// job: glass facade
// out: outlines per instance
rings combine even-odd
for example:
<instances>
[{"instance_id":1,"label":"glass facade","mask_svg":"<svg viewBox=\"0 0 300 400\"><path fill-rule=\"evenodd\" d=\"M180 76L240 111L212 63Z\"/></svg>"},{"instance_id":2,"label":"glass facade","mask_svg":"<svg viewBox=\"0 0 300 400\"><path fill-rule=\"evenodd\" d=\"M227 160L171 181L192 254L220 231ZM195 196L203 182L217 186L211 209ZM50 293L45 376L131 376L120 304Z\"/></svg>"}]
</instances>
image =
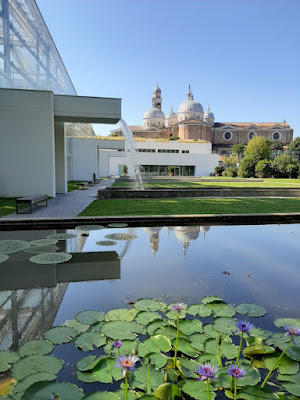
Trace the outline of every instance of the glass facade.
<instances>
[{"instance_id":1,"label":"glass facade","mask_svg":"<svg viewBox=\"0 0 300 400\"><path fill-rule=\"evenodd\" d=\"M45 23L34 0L0 0L0 87L5 88L30 89L43 90L50 90L57 94L65 94L74 95L76 92L53 41Z\"/></svg>"},{"instance_id":2,"label":"glass facade","mask_svg":"<svg viewBox=\"0 0 300 400\"><path fill-rule=\"evenodd\" d=\"M167 176L169 175L168 166L166 165L140 165L141 170L143 175L148 176ZM195 166L174 166L173 169L173 175L176 176L195 176ZM122 169L123 165L118 165L118 175L122 175Z\"/></svg>"}]
</instances>

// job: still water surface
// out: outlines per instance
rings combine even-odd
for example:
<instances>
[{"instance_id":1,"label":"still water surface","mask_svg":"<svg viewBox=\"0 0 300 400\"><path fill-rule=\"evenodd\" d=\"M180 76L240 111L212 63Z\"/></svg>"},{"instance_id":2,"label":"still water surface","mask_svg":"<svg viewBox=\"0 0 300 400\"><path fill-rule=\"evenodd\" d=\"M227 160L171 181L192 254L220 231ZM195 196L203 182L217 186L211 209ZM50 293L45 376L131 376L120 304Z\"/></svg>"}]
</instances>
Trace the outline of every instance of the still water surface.
<instances>
[{"instance_id":1,"label":"still water surface","mask_svg":"<svg viewBox=\"0 0 300 400\"><path fill-rule=\"evenodd\" d=\"M94 231L66 231L77 234L76 238L58 242L59 251L69 252L74 256L66 263L52 265L39 265L30 263L28 259L33 255L24 251L10 254L10 259L0 264L0 348L16 350L25 342L41 335L53 325L58 325L75 316L78 312L89 309L101 310L106 313L109 309L130 307L129 303L143 297L157 298L167 303L182 301L188 304L198 303L203 296L215 294L231 304L251 302L264 306L268 315L259 321L259 327L274 330L272 322L277 317L300 317L300 311L300 225L294 225L226 226L201 227L197 226L175 227L105 229ZM74 368L67 368L86 354L70 345L57 346L54 354L66 360L66 364L60 375L61 378L75 383ZM32 240L44 238L51 234L65 231L0 232L0 240L7 239ZM136 235L136 239L119 241L113 246L98 246L96 241L106 240L105 235L112 233L128 233ZM80 384L86 392L99 390L99 386Z\"/></svg>"}]
</instances>

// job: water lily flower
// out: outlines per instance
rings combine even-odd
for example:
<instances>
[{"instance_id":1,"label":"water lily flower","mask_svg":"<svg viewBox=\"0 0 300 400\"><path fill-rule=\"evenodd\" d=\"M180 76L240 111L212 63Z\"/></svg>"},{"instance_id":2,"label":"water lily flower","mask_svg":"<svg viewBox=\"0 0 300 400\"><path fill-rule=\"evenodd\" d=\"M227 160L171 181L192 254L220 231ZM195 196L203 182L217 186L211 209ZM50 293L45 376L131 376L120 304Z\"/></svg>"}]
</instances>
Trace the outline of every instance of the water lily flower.
<instances>
[{"instance_id":1,"label":"water lily flower","mask_svg":"<svg viewBox=\"0 0 300 400\"><path fill-rule=\"evenodd\" d=\"M296 343L295 340L296 336L300 336L300 328L299 328L295 326L284 326L283 328L286 332L284 336L290 336L292 339L293 343L297 344Z\"/></svg>"},{"instance_id":2,"label":"water lily flower","mask_svg":"<svg viewBox=\"0 0 300 400\"><path fill-rule=\"evenodd\" d=\"M215 376L215 375L218 370L219 369L210 363L203 363L205 364L201 364L197 371L197 372L200 376L199 380L203 381L207 379L210 383L212 379L216 379Z\"/></svg>"},{"instance_id":3,"label":"water lily flower","mask_svg":"<svg viewBox=\"0 0 300 400\"><path fill-rule=\"evenodd\" d=\"M121 340L117 340L113 342L112 345L113 347L119 349L121 346L122 348L123 342Z\"/></svg>"},{"instance_id":4,"label":"water lily flower","mask_svg":"<svg viewBox=\"0 0 300 400\"><path fill-rule=\"evenodd\" d=\"M180 314L181 314L182 309L183 311L184 305L183 303L178 303L174 305L173 304L172 309L173 311L177 311L179 315Z\"/></svg>"},{"instance_id":5,"label":"water lily flower","mask_svg":"<svg viewBox=\"0 0 300 400\"><path fill-rule=\"evenodd\" d=\"M255 326L249 322L245 321L239 321L235 324L238 329L236 332L246 333L250 338L249 330L250 330Z\"/></svg>"},{"instance_id":6,"label":"water lily flower","mask_svg":"<svg viewBox=\"0 0 300 400\"><path fill-rule=\"evenodd\" d=\"M237 379L243 377L246 372L244 369L238 366L232 364L229 366L229 370L228 368L227 373L233 377L233 378Z\"/></svg>"},{"instance_id":7,"label":"water lily flower","mask_svg":"<svg viewBox=\"0 0 300 400\"><path fill-rule=\"evenodd\" d=\"M138 360L139 362L139 358L136 356L129 355L129 356L124 355L122 356L117 358L117 362L118 364L113 367L121 367L122 369L122 377L125 377L127 371L131 371L135 370L135 365Z\"/></svg>"}]
</instances>

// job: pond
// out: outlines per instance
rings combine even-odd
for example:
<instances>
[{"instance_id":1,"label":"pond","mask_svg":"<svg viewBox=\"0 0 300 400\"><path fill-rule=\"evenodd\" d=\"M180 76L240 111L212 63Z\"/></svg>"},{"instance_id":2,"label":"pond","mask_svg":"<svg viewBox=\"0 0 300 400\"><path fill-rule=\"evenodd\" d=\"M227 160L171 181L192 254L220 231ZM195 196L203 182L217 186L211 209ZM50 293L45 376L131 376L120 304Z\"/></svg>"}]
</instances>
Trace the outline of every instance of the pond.
<instances>
[{"instance_id":1,"label":"pond","mask_svg":"<svg viewBox=\"0 0 300 400\"><path fill-rule=\"evenodd\" d=\"M16 350L27 341L39 337L53 325L58 325L73 318L78 312L90 309L106 312L114 308L129 308L138 298L156 298L166 303L181 302L190 305L200 302L203 296L214 295L224 299L228 304L255 303L266 308L267 314L259 323L260 328L274 330L273 319L281 317L299 318L300 301L299 286L300 225L233 226L181 226L177 227L109 228L94 230L46 230L14 232L0 232L0 240L19 240L30 241L44 239L51 235L68 233L70 238L46 245L54 251L73 255L69 261L55 264L38 264L30 262L29 258L38 255L33 246L9 255L9 259L0 264L0 303L1 311L0 350ZM85 393L101 389L106 385L78 383L72 367L84 354L71 344L55 347L54 354L65 360L65 364L59 376L61 380L75 383L84 389Z\"/></svg>"}]
</instances>

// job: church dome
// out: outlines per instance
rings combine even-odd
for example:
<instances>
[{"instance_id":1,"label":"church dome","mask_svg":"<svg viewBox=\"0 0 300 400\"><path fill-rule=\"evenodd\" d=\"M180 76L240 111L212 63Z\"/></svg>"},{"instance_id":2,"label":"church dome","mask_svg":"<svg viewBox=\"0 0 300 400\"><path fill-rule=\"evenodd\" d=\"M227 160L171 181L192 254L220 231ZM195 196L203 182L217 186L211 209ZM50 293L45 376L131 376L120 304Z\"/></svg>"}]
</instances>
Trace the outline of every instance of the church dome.
<instances>
[{"instance_id":1,"label":"church dome","mask_svg":"<svg viewBox=\"0 0 300 400\"><path fill-rule=\"evenodd\" d=\"M143 119L161 118L165 119L165 116L163 112L157 108L152 108L148 110L144 113Z\"/></svg>"},{"instance_id":2,"label":"church dome","mask_svg":"<svg viewBox=\"0 0 300 400\"><path fill-rule=\"evenodd\" d=\"M166 119L173 119L173 118L177 119L177 115L173 110L171 107L170 113L169 111L166 115Z\"/></svg>"},{"instance_id":3,"label":"church dome","mask_svg":"<svg viewBox=\"0 0 300 400\"><path fill-rule=\"evenodd\" d=\"M198 112L203 113L203 109L202 105L198 102L194 100L187 99L182 103L180 105L178 109L178 113L193 112Z\"/></svg>"},{"instance_id":4,"label":"church dome","mask_svg":"<svg viewBox=\"0 0 300 400\"><path fill-rule=\"evenodd\" d=\"M208 108L206 112L204 114L203 118L204 122L208 123L208 125L213 125L214 123L215 118L213 113L210 110L210 106L208 106Z\"/></svg>"},{"instance_id":5,"label":"church dome","mask_svg":"<svg viewBox=\"0 0 300 400\"><path fill-rule=\"evenodd\" d=\"M158 86L158 84L157 84L153 91L153 93L160 92L161 94L161 90Z\"/></svg>"}]
</instances>

